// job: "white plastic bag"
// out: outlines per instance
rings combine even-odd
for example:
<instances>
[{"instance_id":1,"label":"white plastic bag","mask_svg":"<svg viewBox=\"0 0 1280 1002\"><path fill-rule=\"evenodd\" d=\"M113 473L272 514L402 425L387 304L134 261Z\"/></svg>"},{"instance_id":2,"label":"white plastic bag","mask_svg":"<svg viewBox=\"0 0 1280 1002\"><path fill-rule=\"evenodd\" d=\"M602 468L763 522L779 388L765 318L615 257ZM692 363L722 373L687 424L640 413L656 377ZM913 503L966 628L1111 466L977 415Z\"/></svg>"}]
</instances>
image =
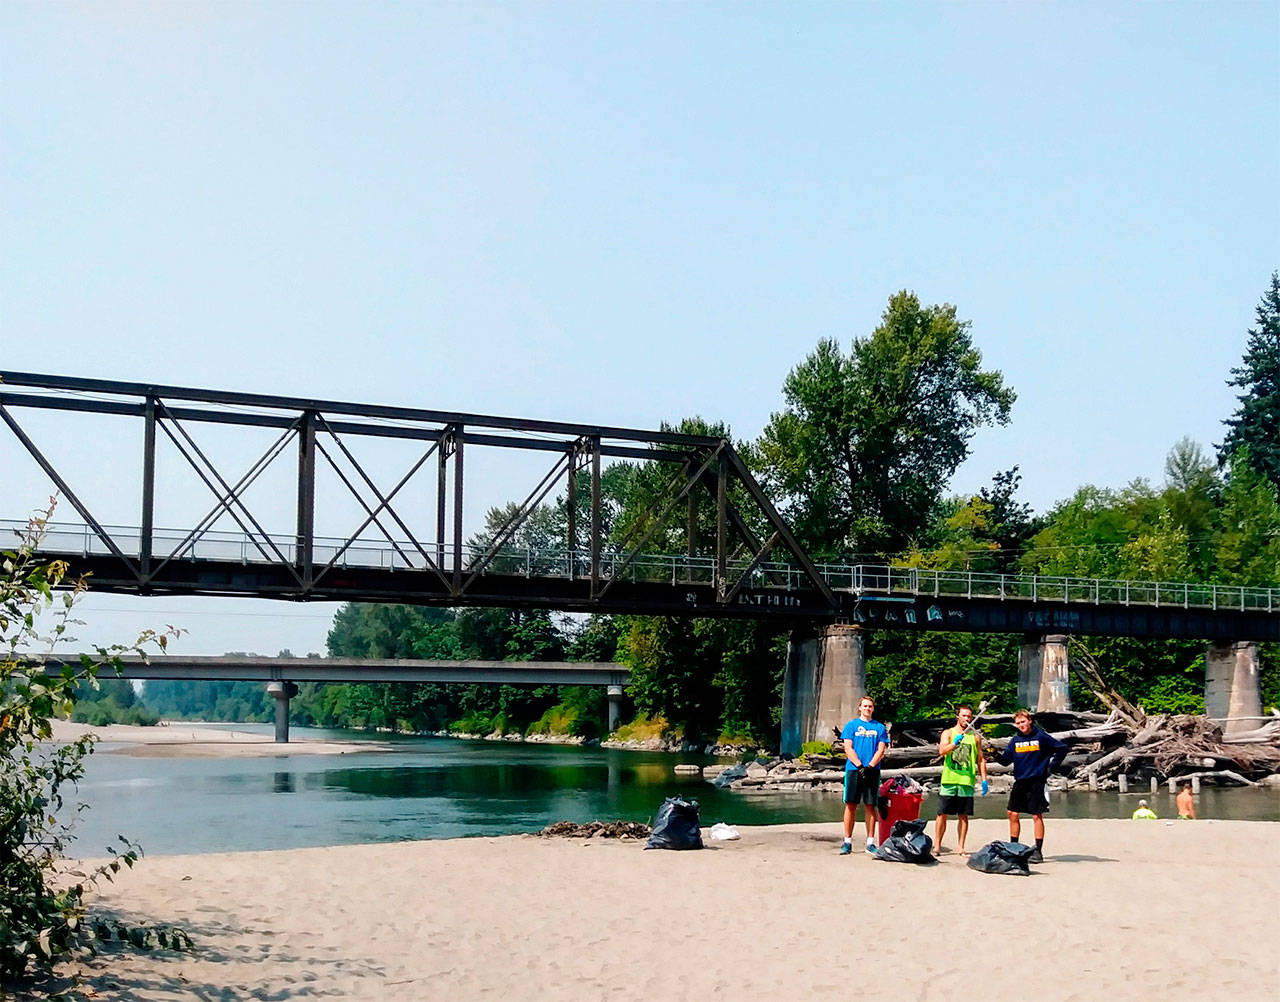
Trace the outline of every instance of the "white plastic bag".
<instances>
[{"instance_id":1,"label":"white plastic bag","mask_svg":"<svg viewBox=\"0 0 1280 1002\"><path fill-rule=\"evenodd\" d=\"M720 822L711 827L709 835L712 840L735 840L740 839L740 835L737 829L724 823Z\"/></svg>"}]
</instances>

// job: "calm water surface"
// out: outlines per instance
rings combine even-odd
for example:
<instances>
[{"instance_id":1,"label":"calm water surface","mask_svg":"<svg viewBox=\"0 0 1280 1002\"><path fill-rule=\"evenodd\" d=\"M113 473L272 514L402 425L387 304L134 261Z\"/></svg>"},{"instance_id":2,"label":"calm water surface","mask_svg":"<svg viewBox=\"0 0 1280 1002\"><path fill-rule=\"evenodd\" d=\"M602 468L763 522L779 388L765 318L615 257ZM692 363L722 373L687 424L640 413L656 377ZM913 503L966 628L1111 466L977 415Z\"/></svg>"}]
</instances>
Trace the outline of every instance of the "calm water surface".
<instances>
[{"instance_id":1,"label":"calm water surface","mask_svg":"<svg viewBox=\"0 0 1280 1002\"><path fill-rule=\"evenodd\" d=\"M155 758L115 754L105 742L89 759L79 798L90 805L78 825L73 854L97 857L118 832L140 843L149 855L276 849L464 836L489 836L535 831L555 821L626 820L649 822L664 798L676 794L699 800L703 825L719 822L748 825L838 820L839 797L829 794L732 793L718 790L697 776L676 776L676 762L710 763L697 756L428 738L395 740L393 752L235 759ZM1202 817L1280 821L1280 793L1204 790L1198 801ZM1053 799L1051 817L1128 818L1138 797L1075 793ZM1004 819L1004 797L993 796L978 801L978 818ZM350 733L294 727L294 737L363 738ZM1173 816L1172 797L1163 792L1150 800L1160 817ZM924 804L923 815L931 817L937 805L931 796ZM237 724L237 730L270 730Z\"/></svg>"}]
</instances>

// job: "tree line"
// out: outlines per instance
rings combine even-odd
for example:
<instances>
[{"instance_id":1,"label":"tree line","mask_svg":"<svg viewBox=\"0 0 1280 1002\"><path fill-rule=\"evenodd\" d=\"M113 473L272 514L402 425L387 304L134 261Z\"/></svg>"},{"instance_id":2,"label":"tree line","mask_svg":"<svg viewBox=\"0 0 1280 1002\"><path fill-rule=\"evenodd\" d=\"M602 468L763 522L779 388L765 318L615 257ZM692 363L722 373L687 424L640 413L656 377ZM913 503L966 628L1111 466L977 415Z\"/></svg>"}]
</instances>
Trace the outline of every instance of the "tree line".
<instances>
[{"instance_id":1,"label":"tree line","mask_svg":"<svg viewBox=\"0 0 1280 1002\"><path fill-rule=\"evenodd\" d=\"M975 496L956 496L947 489L980 427L1008 424L1016 395L999 371L985 367L968 322L950 305L927 305L905 290L891 297L878 327L845 350L826 338L783 380L783 405L756 440L733 443L803 546L820 562L885 562L926 568L1272 586L1280 582L1280 276L1273 274L1257 308L1242 360L1226 381L1240 391L1222 441L1210 451L1188 438L1172 444L1159 485L1139 478L1119 489L1086 485L1042 514L1020 500L1018 467L996 472ZM769 746L777 742L786 636L765 622L635 616L563 616L551 612L348 604L337 612L326 643L329 656L618 661L632 669L627 705L637 721L690 739ZM604 694L595 688L388 684L303 685L291 708L294 723L430 731L556 731L594 738L605 730ZM960 702L1014 705L1019 636L883 632L868 642L867 681L887 719L945 714ZM1192 641L1090 638L1087 643L1123 693L1152 712L1202 712L1204 644ZM657 463L617 462L602 470L602 533L616 544L637 530L652 531L647 550L687 553L686 524L653 524L653 503L666 483ZM149 683L144 702L157 714L270 720L274 705L257 683ZM557 545L567 537L569 492L535 510L510 542L535 548ZM1280 657L1263 645L1263 704L1280 704ZM727 426L691 415L662 430L733 439ZM515 510L515 503L491 510L476 545L492 540ZM584 480L574 494L579 524L586 524L589 491ZM715 525L710 499L700 501L694 525Z\"/></svg>"}]
</instances>

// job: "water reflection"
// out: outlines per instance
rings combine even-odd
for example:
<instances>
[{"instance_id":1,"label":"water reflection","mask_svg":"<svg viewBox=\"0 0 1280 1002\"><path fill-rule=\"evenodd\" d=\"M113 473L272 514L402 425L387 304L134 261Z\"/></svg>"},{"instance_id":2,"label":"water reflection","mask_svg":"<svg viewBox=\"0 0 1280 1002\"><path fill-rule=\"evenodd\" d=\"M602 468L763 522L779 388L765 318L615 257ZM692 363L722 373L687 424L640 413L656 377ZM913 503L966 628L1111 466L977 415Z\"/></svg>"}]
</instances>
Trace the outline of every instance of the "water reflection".
<instances>
[{"instance_id":1,"label":"water reflection","mask_svg":"<svg viewBox=\"0 0 1280 1002\"><path fill-rule=\"evenodd\" d=\"M292 773L286 772L276 772L274 775L273 792L278 793L294 793L294 778Z\"/></svg>"}]
</instances>

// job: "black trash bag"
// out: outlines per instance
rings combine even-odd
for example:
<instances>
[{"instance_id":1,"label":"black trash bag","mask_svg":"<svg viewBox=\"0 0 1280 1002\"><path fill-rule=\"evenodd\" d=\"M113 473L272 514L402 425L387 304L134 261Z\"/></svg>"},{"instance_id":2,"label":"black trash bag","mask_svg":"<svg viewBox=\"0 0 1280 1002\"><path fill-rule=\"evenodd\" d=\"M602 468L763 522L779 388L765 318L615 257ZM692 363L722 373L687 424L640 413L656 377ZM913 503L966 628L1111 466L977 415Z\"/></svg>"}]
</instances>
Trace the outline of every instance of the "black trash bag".
<instances>
[{"instance_id":1,"label":"black trash bag","mask_svg":"<svg viewBox=\"0 0 1280 1002\"><path fill-rule=\"evenodd\" d=\"M658 811L651 834L644 848L649 849L654 848L679 850L704 848L700 833L699 805L697 801L685 800L679 797L670 797L665 800Z\"/></svg>"},{"instance_id":2,"label":"black trash bag","mask_svg":"<svg viewBox=\"0 0 1280 1002\"><path fill-rule=\"evenodd\" d=\"M1014 842L994 841L984 846L969 857L967 866L981 872L997 874L1030 875L1029 858L1033 850L1032 846Z\"/></svg>"},{"instance_id":3,"label":"black trash bag","mask_svg":"<svg viewBox=\"0 0 1280 1002\"><path fill-rule=\"evenodd\" d=\"M925 832L928 824L927 820L921 819L913 820L900 820L895 822L890 833L890 837L908 837Z\"/></svg>"},{"instance_id":4,"label":"black trash bag","mask_svg":"<svg viewBox=\"0 0 1280 1002\"><path fill-rule=\"evenodd\" d=\"M925 864L935 862L932 853L933 843L931 837L925 833L927 822L923 820L901 820L894 823L890 836L876 851L876 859L894 862Z\"/></svg>"}]
</instances>

